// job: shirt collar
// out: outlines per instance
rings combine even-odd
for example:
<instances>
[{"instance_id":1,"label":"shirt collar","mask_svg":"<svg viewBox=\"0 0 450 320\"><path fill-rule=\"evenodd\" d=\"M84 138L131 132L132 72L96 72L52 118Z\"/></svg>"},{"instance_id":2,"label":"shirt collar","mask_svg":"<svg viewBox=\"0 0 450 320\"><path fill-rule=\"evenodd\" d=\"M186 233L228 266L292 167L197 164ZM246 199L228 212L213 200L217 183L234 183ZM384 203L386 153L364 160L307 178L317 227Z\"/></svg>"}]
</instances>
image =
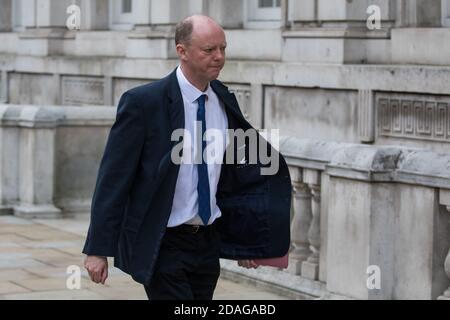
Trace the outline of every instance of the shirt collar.
<instances>
[{"instance_id":1,"label":"shirt collar","mask_svg":"<svg viewBox=\"0 0 450 320\"><path fill-rule=\"evenodd\" d=\"M190 83L187 79L183 73L182 69L181 71L181 66L178 66L176 73L182 94L190 103L194 103L201 95L206 95L207 100L211 93L211 87L209 83L207 89L203 92Z\"/></svg>"}]
</instances>

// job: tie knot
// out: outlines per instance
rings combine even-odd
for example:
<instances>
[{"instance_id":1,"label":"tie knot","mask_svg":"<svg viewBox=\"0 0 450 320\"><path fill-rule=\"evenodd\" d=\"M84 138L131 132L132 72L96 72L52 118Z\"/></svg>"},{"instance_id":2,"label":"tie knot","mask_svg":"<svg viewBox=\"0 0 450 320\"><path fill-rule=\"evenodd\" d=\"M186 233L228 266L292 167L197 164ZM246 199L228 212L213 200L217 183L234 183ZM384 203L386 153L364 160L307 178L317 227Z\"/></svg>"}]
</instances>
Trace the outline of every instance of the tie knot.
<instances>
[{"instance_id":1,"label":"tie knot","mask_svg":"<svg viewBox=\"0 0 450 320\"><path fill-rule=\"evenodd\" d=\"M204 94L202 94L197 100L199 104L204 105L206 100L206 95Z\"/></svg>"}]
</instances>

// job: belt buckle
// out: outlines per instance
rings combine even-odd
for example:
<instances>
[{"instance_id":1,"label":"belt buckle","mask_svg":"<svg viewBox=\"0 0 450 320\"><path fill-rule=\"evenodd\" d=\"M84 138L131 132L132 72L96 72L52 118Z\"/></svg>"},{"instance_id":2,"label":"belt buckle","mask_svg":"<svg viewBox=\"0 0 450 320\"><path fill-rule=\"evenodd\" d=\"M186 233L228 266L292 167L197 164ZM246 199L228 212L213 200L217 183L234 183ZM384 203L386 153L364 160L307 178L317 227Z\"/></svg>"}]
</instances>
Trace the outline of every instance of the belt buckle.
<instances>
[{"instance_id":1,"label":"belt buckle","mask_svg":"<svg viewBox=\"0 0 450 320\"><path fill-rule=\"evenodd\" d=\"M199 225L193 225L193 233L195 234L199 231L200 227Z\"/></svg>"}]
</instances>

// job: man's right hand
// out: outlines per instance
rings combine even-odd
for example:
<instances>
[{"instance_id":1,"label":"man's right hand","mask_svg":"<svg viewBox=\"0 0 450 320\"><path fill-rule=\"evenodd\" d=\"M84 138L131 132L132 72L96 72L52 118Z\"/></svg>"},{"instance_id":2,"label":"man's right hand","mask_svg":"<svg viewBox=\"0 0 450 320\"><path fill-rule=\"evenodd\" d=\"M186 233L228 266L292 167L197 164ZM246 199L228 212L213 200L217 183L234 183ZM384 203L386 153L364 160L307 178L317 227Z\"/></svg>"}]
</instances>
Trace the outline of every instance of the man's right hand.
<instances>
[{"instance_id":1,"label":"man's right hand","mask_svg":"<svg viewBox=\"0 0 450 320\"><path fill-rule=\"evenodd\" d=\"M108 262L106 257L94 256L87 256L84 262L84 266L88 272L90 277L93 282L105 284L105 282L108 276Z\"/></svg>"}]
</instances>

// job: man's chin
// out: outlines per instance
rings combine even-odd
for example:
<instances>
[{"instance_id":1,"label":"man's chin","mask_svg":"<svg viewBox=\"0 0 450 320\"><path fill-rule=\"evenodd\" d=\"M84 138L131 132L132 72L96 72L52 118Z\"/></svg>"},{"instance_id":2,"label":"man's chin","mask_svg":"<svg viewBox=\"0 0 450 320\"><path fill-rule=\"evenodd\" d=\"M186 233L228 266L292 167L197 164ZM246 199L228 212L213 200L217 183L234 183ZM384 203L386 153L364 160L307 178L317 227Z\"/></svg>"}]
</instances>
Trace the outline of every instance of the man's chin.
<instances>
[{"instance_id":1,"label":"man's chin","mask_svg":"<svg viewBox=\"0 0 450 320\"><path fill-rule=\"evenodd\" d=\"M210 78L209 76L210 80L208 81L212 81L215 80L219 77L220 73L220 69L219 71L211 73L210 74Z\"/></svg>"}]
</instances>

